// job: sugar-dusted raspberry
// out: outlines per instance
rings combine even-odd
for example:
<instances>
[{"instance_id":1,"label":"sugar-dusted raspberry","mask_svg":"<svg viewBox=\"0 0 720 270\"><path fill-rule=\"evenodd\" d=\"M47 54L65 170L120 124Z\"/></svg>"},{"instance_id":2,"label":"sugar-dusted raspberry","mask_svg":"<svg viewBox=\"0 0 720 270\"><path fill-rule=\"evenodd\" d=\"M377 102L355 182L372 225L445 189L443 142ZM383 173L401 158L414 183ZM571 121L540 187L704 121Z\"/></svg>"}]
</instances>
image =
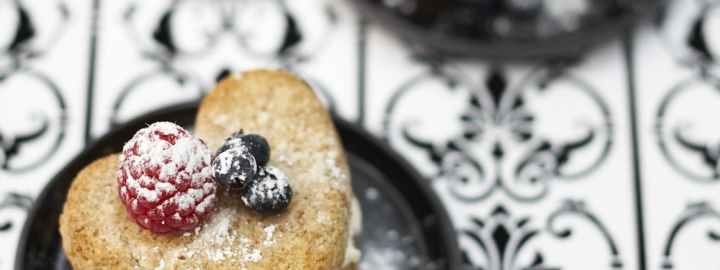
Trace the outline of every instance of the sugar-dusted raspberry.
<instances>
[{"instance_id":1,"label":"sugar-dusted raspberry","mask_svg":"<svg viewBox=\"0 0 720 270\"><path fill-rule=\"evenodd\" d=\"M212 177L211 153L204 142L176 124L165 122L158 122L138 131L131 140L126 143L120 156L120 168L118 172L119 195L130 217L143 227L157 233L178 232L191 230L197 226L213 212L216 198L216 185Z\"/></svg>"}]
</instances>

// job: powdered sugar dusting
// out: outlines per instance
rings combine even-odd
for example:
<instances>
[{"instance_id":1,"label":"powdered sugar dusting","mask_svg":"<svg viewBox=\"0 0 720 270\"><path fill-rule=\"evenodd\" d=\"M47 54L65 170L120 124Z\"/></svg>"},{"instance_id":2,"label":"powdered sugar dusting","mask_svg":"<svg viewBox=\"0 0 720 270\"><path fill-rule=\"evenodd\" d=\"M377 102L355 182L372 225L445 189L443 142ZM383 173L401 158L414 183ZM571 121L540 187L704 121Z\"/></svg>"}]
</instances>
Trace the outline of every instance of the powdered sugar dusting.
<instances>
[{"instance_id":1,"label":"powdered sugar dusting","mask_svg":"<svg viewBox=\"0 0 720 270\"><path fill-rule=\"evenodd\" d=\"M331 223L331 219L328 213L324 211L319 211L317 214L316 221L320 224L327 225Z\"/></svg>"},{"instance_id":2,"label":"powdered sugar dusting","mask_svg":"<svg viewBox=\"0 0 720 270\"><path fill-rule=\"evenodd\" d=\"M296 162L295 159L293 159L286 155L280 154L282 155L277 156L277 161L280 162L287 164L289 166L294 166Z\"/></svg>"},{"instance_id":3,"label":"powdered sugar dusting","mask_svg":"<svg viewBox=\"0 0 720 270\"><path fill-rule=\"evenodd\" d=\"M191 208L195 206L195 201L194 197L189 193L193 192L197 193L198 189L189 189L186 193L180 194L179 195L172 198L171 199L172 201L173 199L175 203L177 203L179 209L187 209Z\"/></svg>"},{"instance_id":4,"label":"powdered sugar dusting","mask_svg":"<svg viewBox=\"0 0 720 270\"><path fill-rule=\"evenodd\" d=\"M214 195L210 195L207 197L200 203L196 205L196 211L200 214L204 214L212 205L215 200L215 195L213 194Z\"/></svg>"},{"instance_id":5,"label":"powdered sugar dusting","mask_svg":"<svg viewBox=\"0 0 720 270\"><path fill-rule=\"evenodd\" d=\"M263 242L263 245L266 246L270 246L274 244L275 243L274 234L276 229L276 225L267 225L263 230L265 234L265 238Z\"/></svg>"},{"instance_id":6,"label":"powdered sugar dusting","mask_svg":"<svg viewBox=\"0 0 720 270\"><path fill-rule=\"evenodd\" d=\"M172 184L165 182L160 182L155 184L155 189L159 192L161 193L166 192L166 193L175 192L176 190L175 186L172 185Z\"/></svg>"},{"instance_id":7,"label":"powdered sugar dusting","mask_svg":"<svg viewBox=\"0 0 720 270\"><path fill-rule=\"evenodd\" d=\"M152 190L144 188L140 188L138 192L140 198L142 198L149 202L154 202L158 201L159 195L159 191L157 190Z\"/></svg>"},{"instance_id":8,"label":"powdered sugar dusting","mask_svg":"<svg viewBox=\"0 0 720 270\"><path fill-rule=\"evenodd\" d=\"M160 264L154 269L156 270L160 270L165 268L165 261L161 259L160 262Z\"/></svg>"},{"instance_id":9,"label":"powdered sugar dusting","mask_svg":"<svg viewBox=\"0 0 720 270\"><path fill-rule=\"evenodd\" d=\"M186 260L195 260L202 261L203 258L209 261L218 262L230 262L240 266L241 268L246 267L251 263L258 262L263 259L263 249L272 245L276 242L275 237L275 233L277 225L272 224L262 227L263 234L260 239L254 240L242 234L237 230L233 229L233 225L236 220L238 213L236 209L230 208L224 208L215 214L210 222L198 228L192 233L185 233L182 237L194 237L193 241L181 248L170 252L176 260L172 261L171 266L176 263L179 258Z\"/></svg>"},{"instance_id":10,"label":"powdered sugar dusting","mask_svg":"<svg viewBox=\"0 0 720 270\"><path fill-rule=\"evenodd\" d=\"M167 163L162 166L159 177L161 181L167 181L171 178L177 175L177 165L174 163Z\"/></svg>"},{"instance_id":11,"label":"powdered sugar dusting","mask_svg":"<svg viewBox=\"0 0 720 270\"><path fill-rule=\"evenodd\" d=\"M227 174L231 168L232 166L233 157L230 153L226 154L223 152L215 158L215 162L219 165L216 167L216 171L219 173Z\"/></svg>"},{"instance_id":12,"label":"powdered sugar dusting","mask_svg":"<svg viewBox=\"0 0 720 270\"><path fill-rule=\"evenodd\" d=\"M329 151L325 159L325 163L328 168L331 177L336 180L344 179L344 175L338 166L337 161L337 153L334 151Z\"/></svg>"},{"instance_id":13,"label":"powdered sugar dusting","mask_svg":"<svg viewBox=\"0 0 720 270\"><path fill-rule=\"evenodd\" d=\"M219 151L218 156L214 159L220 159L222 154L223 153L230 150L235 150L230 156L237 155L243 155L243 157L250 155L249 150L247 146L241 138L235 136L241 136L242 131L233 134L229 139L228 137ZM232 163L231 164L232 159L224 158L228 160L223 160L223 163L217 169L224 173L227 173L231 167Z\"/></svg>"},{"instance_id":14,"label":"powdered sugar dusting","mask_svg":"<svg viewBox=\"0 0 720 270\"><path fill-rule=\"evenodd\" d=\"M229 118L228 115L224 114L221 114L211 118L214 124L216 124L219 126L226 126L228 122Z\"/></svg>"},{"instance_id":15,"label":"powdered sugar dusting","mask_svg":"<svg viewBox=\"0 0 720 270\"><path fill-rule=\"evenodd\" d=\"M262 124L266 123L269 121L270 117L269 113L265 111L261 111L257 113L257 120Z\"/></svg>"},{"instance_id":16,"label":"powdered sugar dusting","mask_svg":"<svg viewBox=\"0 0 720 270\"><path fill-rule=\"evenodd\" d=\"M261 258L262 260L262 255L259 249L252 249L245 253L244 259L249 262L258 262Z\"/></svg>"}]
</instances>

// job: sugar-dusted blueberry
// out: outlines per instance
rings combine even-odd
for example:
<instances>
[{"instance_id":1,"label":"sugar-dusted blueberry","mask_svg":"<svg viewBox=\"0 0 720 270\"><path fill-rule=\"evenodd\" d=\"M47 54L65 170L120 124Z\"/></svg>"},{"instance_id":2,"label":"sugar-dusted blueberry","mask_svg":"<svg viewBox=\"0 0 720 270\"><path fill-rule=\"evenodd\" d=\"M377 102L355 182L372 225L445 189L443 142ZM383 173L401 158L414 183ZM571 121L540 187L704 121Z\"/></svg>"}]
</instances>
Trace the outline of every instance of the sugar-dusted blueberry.
<instances>
[{"instance_id":1,"label":"sugar-dusted blueberry","mask_svg":"<svg viewBox=\"0 0 720 270\"><path fill-rule=\"evenodd\" d=\"M247 147L249 151L255 158L257 162L258 166L266 166L270 159L270 147L266 139L260 135L254 134L248 134L241 137L242 143Z\"/></svg>"},{"instance_id":2,"label":"sugar-dusted blueberry","mask_svg":"<svg viewBox=\"0 0 720 270\"><path fill-rule=\"evenodd\" d=\"M241 142L239 139L243 136L244 131L242 129L238 131L233 133L232 133L230 137L226 138L222 146L217 150L216 155L217 155L231 148L238 146Z\"/></svg>"},{"instance_id":3,"label":"sugar-dusted blueberry","mask_svg":"<svg viewBox=\"0 0 720 270\"><path fill-rule=\"evenodd\" d=\"M217 155L229 149L241 146L244 146L256 160L258 166L265 166L269 162L270 156L270 147L266 139L260 135L256 134L243 134L242 130L234 133L226 139L224 143L217 152Z\"/></svg>"},{"instance_id":4,"label":"sugar-dusted blueberry","mask_svg":"<svg viewBox=\"0 0 720 270\"><path fill-rule=\"evenodd\" d=\"M230 148L218 153L212 163L215 181L220 184L235 189L244 189L249 182L256 177L258 167L255 159L250 153L246 147L242 146Z\"/></svg>"},{"instance_id":5,"label":"sugar-dusted blueberry","mask_svg":"<svg viewBox=\"0 0 720 270\"><path fill-rule=\"evenodd\" d=\"M293 190L289 184L287 176L280 170L274 167L266 167L260 171L255 179L249 183L241 198L244 204L248 207L262 213L273 212L287 208L289 205L293 195Z\"/></svg>"}]
</instances>

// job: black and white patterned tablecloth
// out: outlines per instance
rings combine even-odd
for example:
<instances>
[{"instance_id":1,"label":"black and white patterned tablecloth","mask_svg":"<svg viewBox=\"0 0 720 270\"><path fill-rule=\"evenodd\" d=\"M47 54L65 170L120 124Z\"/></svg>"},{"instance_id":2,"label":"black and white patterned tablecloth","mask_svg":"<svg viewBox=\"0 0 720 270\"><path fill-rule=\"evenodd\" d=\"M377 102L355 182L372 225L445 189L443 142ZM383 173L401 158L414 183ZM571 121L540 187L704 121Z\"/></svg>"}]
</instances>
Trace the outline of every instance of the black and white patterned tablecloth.
<instances>
[{"instance_id":1,"label":"black and white patterned tablecloth","mask_svg":"<svg viewBox=\"0 0 720 270\"><path fill-rule=\"evenodd\" d=\"M0 269L12 269L15 246L27 209L47 180L90 141L115 125L157 107L201 98L223 74L258 67L283 67L306 77L331 110L384 138L426 175L450 212L469 269L719 269L720 244L720 126L715 121L720 109L720 75L717 70L720 41L720 1L681 0L653 26L648 23L574 61L503 64L479 61L428 61L413 54L404 43L380 26L364 21L347 1L134 1L128 0L44 1L0 0L0 243Z\"/></svg>"}]
</instances>

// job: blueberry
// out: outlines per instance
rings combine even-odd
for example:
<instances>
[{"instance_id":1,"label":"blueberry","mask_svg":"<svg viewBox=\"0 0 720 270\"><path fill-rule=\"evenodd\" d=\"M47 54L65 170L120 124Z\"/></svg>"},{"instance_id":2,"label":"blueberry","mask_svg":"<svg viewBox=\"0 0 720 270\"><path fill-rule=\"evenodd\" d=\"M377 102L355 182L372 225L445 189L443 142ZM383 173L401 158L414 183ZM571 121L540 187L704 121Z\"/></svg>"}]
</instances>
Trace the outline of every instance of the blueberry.
<instances>
[{"instance_id":1,"label":"blueberry","mask_svg":"<svg viewBox=\"0 0 720 270\"><path fill-rule=\"evenodd\" d=\"M216 155L229 149L235 147L240 143L240 139L243 135L243 131L242 129L238 131L233 133L230 137L226 138L223 144L218 150L216 153Z\"/></svg>"},{"instance_id":2,"label":"blueberry","mask_svg":"<svg viewBox=\"0 0 720 270\"><path fill-rule=\"evenodd\" d=\"M232 136L226 139L225 142L218 151L218 154L227 150L235 147L244 146L256 160L258 166L265 166L269 162L270 156L270 147L266 139L259 135L255 134L251 134L243 135L241 130L240 132L233 133Z\"/></svg>"},{"instance_id":3,"label":"blueberry","mask_svg":"<svg viewBox=\"0 0 720 270\"><path fill-rule=\"evenodd\" d=\"M289 205L293 195L293 191L289 184L287 176L283 172L276 168L272 167L268 167L261 170L253 181L249 182L247 187L241 197L244 204L248 207L253 209L258 212L264 213L273 212L287 208Z\"/></svg>"},{"instance_id":4,"label":"blueberry","mask_svg":"<svg viewBox=\"0 0 720 270\"><path fill-rule=\"evenodd\" d=\"M254 179L258 171L258 167L255 158L248 152L246 148L240 147L234 147L218 153L212 163L215 181L220 184L235 189L244 189L250 181Z\"/></svg>"},{"instance_id":5,"label":"blueberry","mask_svg":"<svg viewBox=\"0 0 720 270\"><path fill-rule=\"evenodd\" d=\"M266 166L270 159L270 147L266 139L260 135L254 134L248 134L241 137L241 142L247 147L249 152L254 156L257 162L258 166Z\"/></svg>"}]
</instances>

